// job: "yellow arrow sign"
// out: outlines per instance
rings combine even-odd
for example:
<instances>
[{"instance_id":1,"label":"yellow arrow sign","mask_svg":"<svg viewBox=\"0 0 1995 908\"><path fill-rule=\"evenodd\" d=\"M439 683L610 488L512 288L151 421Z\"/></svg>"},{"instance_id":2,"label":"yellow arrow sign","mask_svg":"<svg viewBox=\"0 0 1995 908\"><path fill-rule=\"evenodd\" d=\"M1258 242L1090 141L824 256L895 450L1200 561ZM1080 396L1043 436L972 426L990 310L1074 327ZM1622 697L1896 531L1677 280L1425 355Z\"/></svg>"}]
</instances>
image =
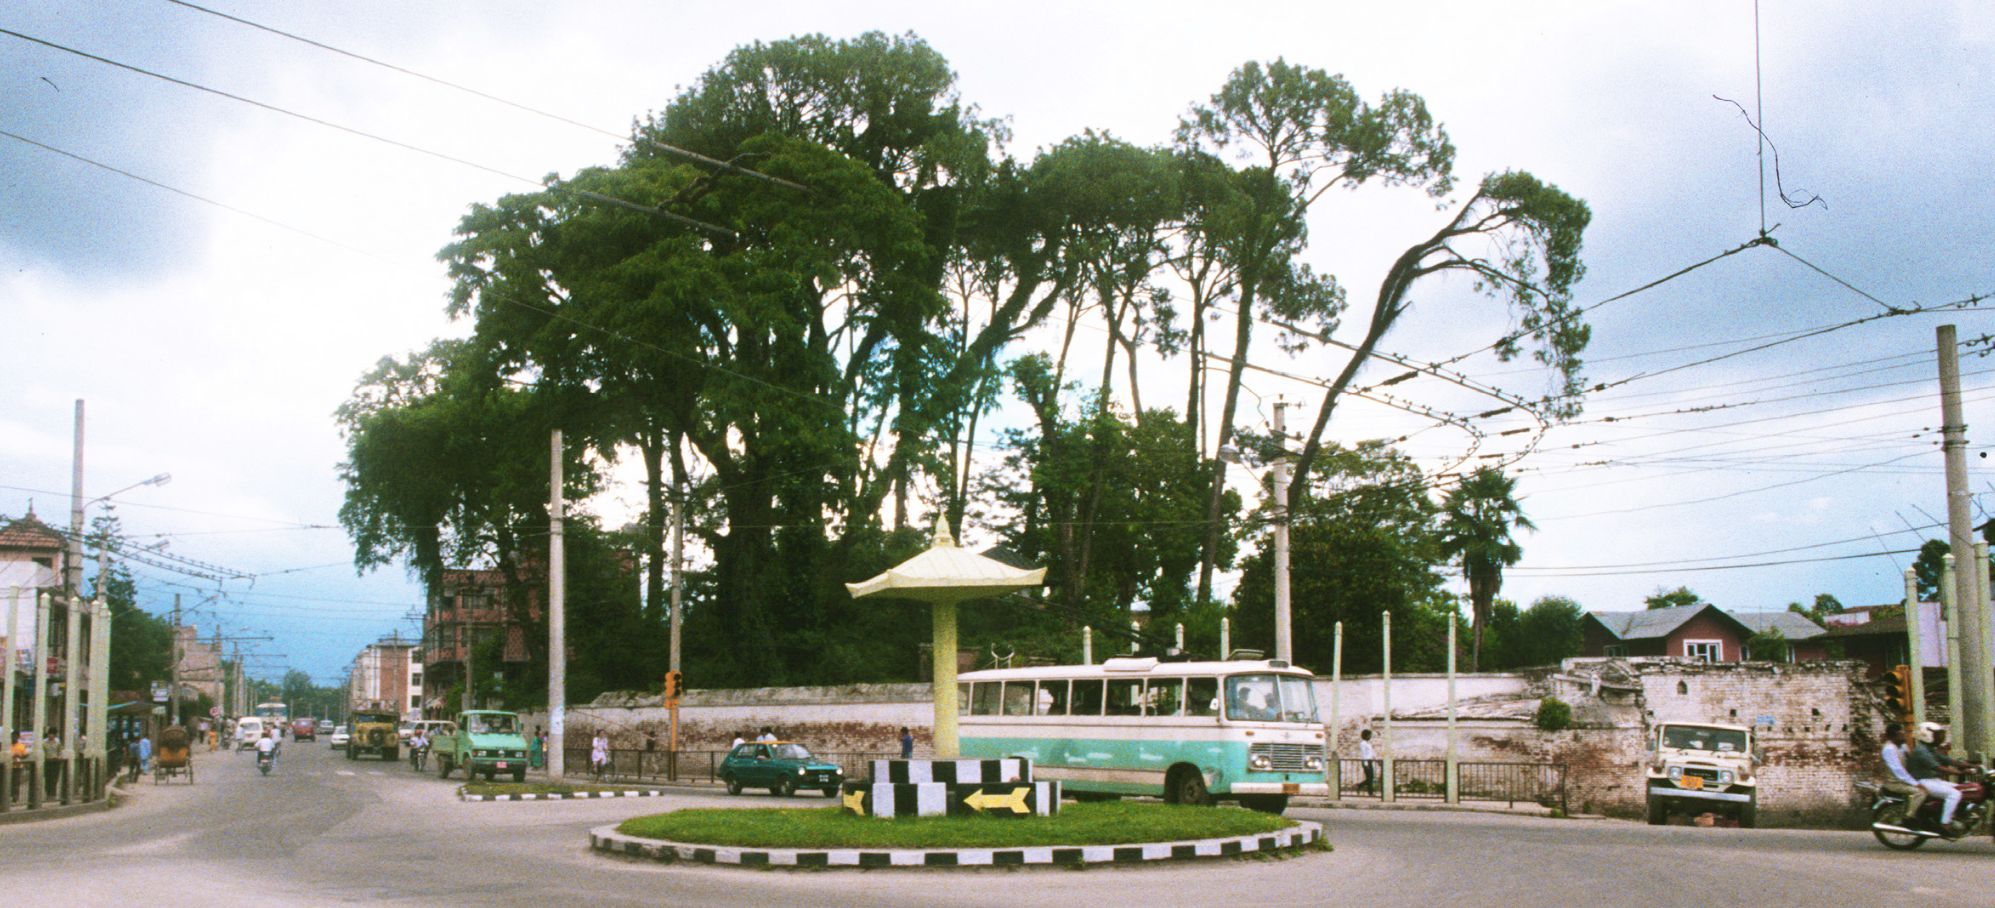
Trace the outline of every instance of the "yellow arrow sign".
<instances>
[{"instance_id":1,"label":"yellow arrow sign","mask_svg":"<svg viewBox=\"0 0 1995 908\"><path fill-rule=\"evenodd\" d=\"M861 816L866 815L865 803L867 792L865 788L855 788L844 793L841 798L843 807Z\"/></svg>"},{"instance_id":2,"label":"yellow arrow sign","mask_svg":"<svg viewBox=\"0 0 1995 908\"><path fill-rule=\"evenodd\" d=\"M1026 814L1031 811L1026 802L1031 789L1025 787L1019 787L1006 795L987 794L980 788L964 798L964 802L972 808L981 812L993 809L1007 809L1017 814Z\"/></svg>"}]
</instances>

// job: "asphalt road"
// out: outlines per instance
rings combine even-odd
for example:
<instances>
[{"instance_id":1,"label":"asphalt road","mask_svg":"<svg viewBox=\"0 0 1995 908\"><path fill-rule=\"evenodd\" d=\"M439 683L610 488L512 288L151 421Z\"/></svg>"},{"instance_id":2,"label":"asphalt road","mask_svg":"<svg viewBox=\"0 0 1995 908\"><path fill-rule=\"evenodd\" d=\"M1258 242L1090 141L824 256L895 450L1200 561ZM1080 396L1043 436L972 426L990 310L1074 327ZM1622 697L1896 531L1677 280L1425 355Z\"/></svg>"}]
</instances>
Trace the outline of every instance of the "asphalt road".
<instances>
[{"instance_id":1,"label":"asphalt road","mask_svg":"<svg viewBox=\"0 0 1995 908\"><path fill-rule=\"evenodd\" d=\"M0 893L39 908L73 905L298 905L355 902L425 905L693 905L1072 906L1260 905L1449 906L1580 906L1881 905L1911 899L1950 906L1995 905L1995 847L1986 839L1903 854L1887 852L1862 832L1706 829L1459 813L1305 810L1295 814L1326 823L1335 851L1288 859L1177 864L1150 868L814 871L778 871L659 865L599 857L586 850L587 829L632 815L691 806L760 806L816 800L676 793L657 799L463 804L450 783L412 773L405 763L350 762L320 743L293 743L271 777L259 777L248 754L198 754L196 786L140 786L122 807L107 813L0 828Z\"/></svg>"}]
</instances>

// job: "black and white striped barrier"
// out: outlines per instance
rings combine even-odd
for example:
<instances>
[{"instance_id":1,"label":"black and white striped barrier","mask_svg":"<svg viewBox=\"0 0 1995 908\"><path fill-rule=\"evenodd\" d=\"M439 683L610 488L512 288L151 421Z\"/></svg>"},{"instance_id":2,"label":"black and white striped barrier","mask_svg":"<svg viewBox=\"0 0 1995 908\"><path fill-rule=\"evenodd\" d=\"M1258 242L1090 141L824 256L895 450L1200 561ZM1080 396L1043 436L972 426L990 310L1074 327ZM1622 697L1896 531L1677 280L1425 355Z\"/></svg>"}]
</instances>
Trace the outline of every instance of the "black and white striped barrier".
<instances>
[{"instance_id":1,"label":"black and white striped barrier","mask_svg":"<svg viewBox=\"0 0 1995 908\"><path fill-rule=\"evenodd\" d=\"M1032 762L1018 757L997 759L915 760L880 759L871 761L871 782L878 783L914 784L933 783L980 784L1032 781Z\"/></svg>"},{"instance_id":2,"label":"black and white striped barrier","mask_svg":"<svg viewBox=\"0 0 1995 908\"><path fill-rule=\"evenodd\" d=\"M465 793L462 789L458 792L460 800L468 802L556 800L645 797L659 796L665 793L661 790L653 789L640 789L605 791L587 791L528 793L514 793L490 795L476 795Z\"/></svg>"},{"instance_id":3,"label":"black and white striped barrier","mask_svg":"<svg viewBox=\"0 0 1995 908\"><path fill-rule=\"evenodd\" d=\"M1323 838L1321 824L1299 820L1296 826L1271 833L1231 837L1140 844L1006 848L903 849L762 849L678 843L623 835L612 825L591 829L591 848L598 852L665 863L686 862L739 866L896 868L901 867L1018 866L1124 864L1273 853L1299 850Z\"/></svg>"},{"instance_id":4,"label":"black and white striped barrier","mask_svg":"<svg viewBox=\"0 0 1995 908\"><path fill-rule=\"evenodd\" d=\"M1058 814L1061 794L1060 783L1056 781L997 783L897 783L875 782L845 782L840 796L843 809L857 815L889 818L911 816L1001 816L1005 817L1050 816Z\"/></svg>"}]
</instances>

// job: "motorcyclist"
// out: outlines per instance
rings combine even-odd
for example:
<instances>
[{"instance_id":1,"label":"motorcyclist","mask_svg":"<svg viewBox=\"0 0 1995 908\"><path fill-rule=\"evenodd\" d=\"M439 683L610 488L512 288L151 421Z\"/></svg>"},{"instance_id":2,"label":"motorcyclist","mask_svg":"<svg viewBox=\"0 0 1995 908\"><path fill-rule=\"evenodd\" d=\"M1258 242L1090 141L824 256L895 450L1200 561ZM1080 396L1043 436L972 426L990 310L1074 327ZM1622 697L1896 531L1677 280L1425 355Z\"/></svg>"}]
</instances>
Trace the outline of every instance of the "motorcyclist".
<instances>
[{"instance_id":1,"label":"motorcyclist","mask_svg":"<svg viewBox=\"0 0 1995 908\"><path fill-rule=\"evenodd\" d=\"M1946 728L1937 723L1927 722L1920 725L1918 731L1918 742L1906 756L1906 768L1926 794L1944 799L1940 824L1941 832L1952 834L1956 832L1953 828L1954 816L1962 797L1960 790L1953 784L1943 779L1942 775L1959 774L1965 770L1965 764L1950 758L1938 751L1945 741ZM1912 805L1908 810L1908 816L1916 806Z\"/></svg>"},{"instance_id":2,"label":"motorcyclist","mask_svg":"<svg viewBox=\"0 0 1995 908\"><path fill-rule=\"evenodd\" d=\"M411 767L418 772L423 770L426 757L431 743L424 729L419 726L414 732L409 741Z\"/></svg>"},{"instance_id":3,"label":"motorcyclist","mask_svg":"<svg viewBox=\"0 0 1995 908\"><path fill-rule=\"evenodd\" d=\"M1905 766L1908 747L1903 726L1892 722L1885 729L1885 743L1881 752L1881 759L1886 769L1888 778L1881 786L1883 791L1906 798L1901 822L1909 822L1915 817L1926 797L1926 792Z\"/></svg>"},{"instance_id":4,"label":"motorcyclist","mask_svg":"<svg viewBox=\"0 0 1995 908\"><path fill-rule=\"evenodd\" d=\"M256 742L257 758L259 763L268 762L274 767L277 744L271 732L266 732L264 736Z\"/></svg>"}]
</instances>

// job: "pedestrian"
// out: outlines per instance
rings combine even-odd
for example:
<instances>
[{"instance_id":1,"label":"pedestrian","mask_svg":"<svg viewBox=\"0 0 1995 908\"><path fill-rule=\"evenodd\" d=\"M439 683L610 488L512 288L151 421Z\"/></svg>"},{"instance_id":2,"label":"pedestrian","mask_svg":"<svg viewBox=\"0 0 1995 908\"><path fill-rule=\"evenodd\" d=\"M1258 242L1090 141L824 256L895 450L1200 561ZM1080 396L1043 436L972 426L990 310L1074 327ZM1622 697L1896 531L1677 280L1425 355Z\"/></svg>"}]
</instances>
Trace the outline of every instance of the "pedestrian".
<instances>
[{"instance_id":1,"label":"pedestrian","mask_svg":"<svg viewBox=\"0 0 1995 908\"><path fill-rule=\"evenodd\" d=\"M22 741L20 731L13 732L9 752L12 763L12 784L15 790L10 793L10 800L19 800L19 793L25 777L30 751L29 746Z\"/></svg>"},{"instance_id":2,"label":"pedestrian","mask_svg":"<svg viewBox=\"0 0 1995 908\"><path fill-rule=\"evenodd\" d=\"M757 743L773 742L779 740L770 727L764 726L756 739Z\"/></svg>"},{"instance_id":3,"label":"pedestrian","mask_svg":"<svg viewBox=\"0 0 1995 908\"><path fill-rule=\"evenodd\" d=\"M1368 796L1376 795L1375 786L1376 781L1375 770L1375 752L1371 742L1372 732L1369 728L1360 732L1359 753L1363 775L1361 790Z\"/></svg>"},{"instance_id":4,"label":"pedestrian","mask_svg":"<svg viewBox=\"0 0 1995 908\"><path fill-rule=\"evenodd\" d=\"M730 750L741 747L746 742L745 739L746 732L738 732L734 738L730 746Z\"/></svg>"},{"instance_id":5,"label":"pedestrian","mask_svg":"<svg viewBox=\"0 0 1995 908\"><path fill-rule=\"evenodd\" d=\"M605 731L598 729L591 743L591 771L594 777L599 781L603 778L608 768L609 758L609 741Z\"/></svg>"},{"instance_id":6,"label":"pedestrian","mask_svg":"<svg viewBox=\"0 0 1995 908\"><path fill-rule=\"evenodd\" d=\"M529 743L529 759L531 768L538 769L542 767L544 759L544 748L545 744L541 726L536 726L533 737Z\"/></svg>"},{"instance_id":7,"label":"pedestrian","mask_svg":"<svg viewBox=\"0 0 1995 908\"><path fill-rule=\"evenodd\" d=\"M143 756L143 737L134 737L128 744L126 749L128 769L128 781L136 782L142 772Z\"/></svg>"},{"instance_id":8,"label":"pedestrian","mask_svg":"<svg viewBox=\"0 0 1995 908\"><path fill-rule=\"evenodd\" d=\"M899 740L900 744L901 759L905 760L912 759L914 746L914 739L909 728L904 726L900 730Z\"/></svg>"}]
</instances>

